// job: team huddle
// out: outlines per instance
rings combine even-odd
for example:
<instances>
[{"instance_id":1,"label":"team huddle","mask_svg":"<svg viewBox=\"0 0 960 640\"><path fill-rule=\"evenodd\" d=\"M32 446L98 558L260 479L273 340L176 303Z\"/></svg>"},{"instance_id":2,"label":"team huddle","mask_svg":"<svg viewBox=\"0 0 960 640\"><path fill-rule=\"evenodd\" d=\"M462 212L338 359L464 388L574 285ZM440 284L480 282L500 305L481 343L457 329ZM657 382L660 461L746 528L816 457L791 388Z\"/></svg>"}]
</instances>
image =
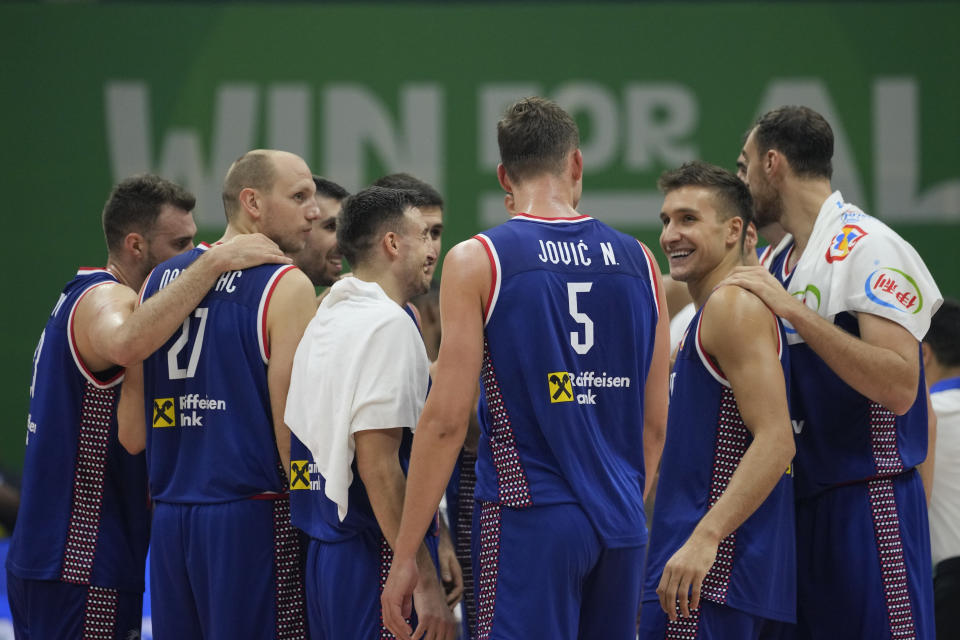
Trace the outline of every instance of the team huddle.
<instances>
[{"instance_id":1,"label":"team huddle","mask_svg":"<svg viewBox=\"0 0 960 640\"><path fill-rule=\"evenodd\" d=\"M928 455L928 401L920 345L943 298L919 255L890 228L846 201L830 186L833 133L824 118L806 107L782 107L760 117L745 136L736 174L696 160L662 174L661 245L673 282L665 282L650 248L580 211L584 165L576 122L556 104L534 96L511 105L497 126L507 221L454 246L444 258L438 305L427 302L440 254L443 200L434 188L404 173L386 176L356 194L313 174L301 157L283 151L254 149L232 164L223 182L226 230L218 243L194 245L193 196L162 177L137 175L115 186L103 211L108 265L78 271L55 304L34 355L21 509L7 561L9 596L17 638L139 638L148 545L154 638L454 639L933 638L933 574L922 466ZM672 354L666 287L679 283L693 305ZM644 500L655 498L649 532Z\"/></svg>"}]
</instances>

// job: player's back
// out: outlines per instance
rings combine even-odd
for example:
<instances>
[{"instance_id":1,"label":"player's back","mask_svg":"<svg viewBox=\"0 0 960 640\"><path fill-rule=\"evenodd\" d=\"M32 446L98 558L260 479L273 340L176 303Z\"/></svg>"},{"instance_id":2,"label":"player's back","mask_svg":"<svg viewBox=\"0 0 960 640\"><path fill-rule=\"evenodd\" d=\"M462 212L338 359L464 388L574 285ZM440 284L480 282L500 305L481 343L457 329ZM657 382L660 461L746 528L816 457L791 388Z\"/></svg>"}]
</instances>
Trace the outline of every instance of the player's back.
<instances>
[{"instance_id":1,"label":"player's back","mask_svg":"<svg viewBox=\"0 0 960 640\"><path fill-rule=\"evenodd\" d=\"M143 589L143 570L150 530L144 455L131 456L118 444L116 410L124 369L118 366L101 372L91 372L82 361L75 340L74 316L81 298L94 287L118 281L105 269L81 269L65 288L50 315L35 352L33 374L30 386L30 408L21 505L7 564L13 574L25 579L57 580L131 590Z\"/></svg>"},{"instance_id":2,"label":"player's back","mask_svg":"<svg viewBox=\"0 0 960 640\"><path fill-rule=\"evenodd\" d=\"M482 433L478 454L477 498L515 508L578 502L607 546L637 546L647 542L642 500L644 477L642 436L644 392L653 350L658 315L655 273L649 253L635 240L587 216L570 219L546 219L522 215L477 236L489 255L493 276L491 291L485 307L485 344L482 375L484 394L481 406Z\"/></svg>"},{"instance_id":3,"label":"player's back","mask_svg":"<svg viewBox=\"0 0 960 640\"><path fill-rule=\"evenodd\" d=\"M160 349L144 362L144 393L147 424L147 458L152 494L157 501L180 503L213 503L242 499L266 492L280 492L285 489L275 440L267 379L269 348L266 332L266 320L271 295L280 277L294 267L289 265L263 265L240 271L225 272L178 331ZM159 265L148 278L142 296L149 297L171 282L207 248L202 246Z\"/></svg>"}]
</instances>

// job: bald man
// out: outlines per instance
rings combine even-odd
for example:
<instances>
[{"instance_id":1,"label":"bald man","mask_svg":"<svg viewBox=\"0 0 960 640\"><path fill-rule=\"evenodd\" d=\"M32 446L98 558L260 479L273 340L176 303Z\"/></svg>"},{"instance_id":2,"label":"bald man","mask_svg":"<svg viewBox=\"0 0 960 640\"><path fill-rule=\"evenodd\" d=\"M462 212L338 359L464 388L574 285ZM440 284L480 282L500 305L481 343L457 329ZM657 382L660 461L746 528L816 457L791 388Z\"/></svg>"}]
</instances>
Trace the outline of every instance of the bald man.
<instances>
[{"instance_id":1,"label":"bald man","mask_svg":"<svg viewBox=\"0 0 960 640\"><path fill-rule=\"evenodd\" d=\"M312 283L294 265L262 265L224 273L175 335L139 368L132 369L120 405L120 440L132 453L146 447L150 489L155 503L151 574L155 638L292 638L306 635L300 537L290 524L286 469L289 465L290 436L282 417L294 351L315 307ZM236 160L224 180L223 199L228 225L222 241L253 232L262 232L288 254L302 249L319 213L312 174L304 161L294 154L271 150L253 150ZM203 246L160 264L146 280L141 296L142 301L158 293L207 250Z\"/></svg>"}]
</instances>

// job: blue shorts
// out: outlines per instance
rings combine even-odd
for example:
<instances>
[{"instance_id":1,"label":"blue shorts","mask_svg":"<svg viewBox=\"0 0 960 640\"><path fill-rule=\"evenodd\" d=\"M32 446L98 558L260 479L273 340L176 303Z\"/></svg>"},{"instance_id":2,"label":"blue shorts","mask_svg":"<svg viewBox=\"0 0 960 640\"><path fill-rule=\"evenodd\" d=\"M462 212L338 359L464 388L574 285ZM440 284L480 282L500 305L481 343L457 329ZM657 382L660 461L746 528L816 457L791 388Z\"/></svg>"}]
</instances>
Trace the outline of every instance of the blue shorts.
<instances>
[{"instance_id":1,"label":"blue shorts","mask_svg":"<svg viewBox=\"0 0 960 640\"><path fill-rule=\"evenodd\" d=\"M798 611L797 637L803 639L835 638L873 640L880 638L931 640L934 636L931 554L925 496L919 475L912 470L895 477L833 488L811 499L797 502Z\"/></svg>"},{"instance_id":2,"label":"blue shorts","mask_svg":"<svg viewBox=\"0 0 960 640\"><path fill-rule=\"evenodd\" d=\"M310 538L308 543L306 577L307 608L311 640L376 640L395 637L383 626L380 597L393 557L393 552L378 529L371 529L339 542L326 542ZM430 534L424 540L436 568L437 565L437 538ZM416 628L415 612L410 622Z\"/></svg>"},{"instance_id":3,"label":"blue shorts","mask_svg":"<svg viewBox=\"0 0 960 640\"><path fill-rule=\"evenodd\" d=\"M154 511L150 561L150 580L153 635L156 640L259 638L303 638L307 634L303 582L303 553L302 534L290 525L288 500L286 496L276 496L272 499L249 499L225 503L200 505L157 503Z\"/></svg>"},{"instance_id":4,"label":"blue shorts","mask_svg":"<svg viewBox=\"0 0 960 640\"><path fill-rule=\"evenodd\" d=\"M644 547L605 549L582 509L577 504L562 504L519 509L478 501L474 510L473 553L477 623L473 636L478 640L527 638L633 640L635 635Z\"/></svg>"},{"instance_id":5,"label":"blue shorts","mask_svg":"<svg viewBox=\"0 0 960 640\"><path fill-rule=\"evenodd\" d=\"M638 640L786 640L792 637L794 630L793 624L761 617L706 600L701 600L699 608L689 617L670 622L666 614L661 608L659 600L644 601L640 616Z\"/></svg>"},{"instance_id":6,"label":"blue shorts","mask_svg":"<svg viewBox=\"0 0 960 640\"><path fill-rule=\"evenodd\" d=\"M22 579L7 571L8 597L11 609L15 638L30 640L61 638L83 638L87 640L126 640L132 637L139 638L141 626L143 594L87 585L81 585L58 581Z\"/></svg>"}]
</instances>

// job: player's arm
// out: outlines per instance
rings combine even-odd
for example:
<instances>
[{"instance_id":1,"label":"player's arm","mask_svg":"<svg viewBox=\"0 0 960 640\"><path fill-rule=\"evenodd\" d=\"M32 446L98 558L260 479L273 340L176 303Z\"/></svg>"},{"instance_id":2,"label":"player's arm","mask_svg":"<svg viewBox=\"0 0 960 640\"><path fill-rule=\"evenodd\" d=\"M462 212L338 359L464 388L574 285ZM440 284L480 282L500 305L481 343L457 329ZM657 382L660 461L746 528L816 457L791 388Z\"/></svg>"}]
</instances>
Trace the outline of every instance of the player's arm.
<instances>
[{"instance_id":1,"label":"player's arm","mask_svg":"<svg viewBox=\"0 0 960 640\"><path fill-rule=\"evenodd\" d=\"M81 300L74 323L78 348L85 363L91 370L98 371L115 365L126 366L143 360L161 346L176 330L199 303L223 272L242 269L266 263L287 263L291 262L271 240L261 234L245 234L207 250L175 279L136 308L137 294L124 284L104 285L94 288Z\"/></svg>"},{"instance_id":2,"label":"player's arm","mask_svg":"<svg viewBox=\"0 0 960 640\"><path fill-rule=\"evenodd\" d=\"M795 450L787 402L785 382L777 352L778 330L772 314L757 297L738 287L724 287L714 292L706 304L702 319L701 336L704 349L713 356L731 385L743 421L753 438L722 495L698 523L690 537L666 564L657 590L662 607L671 619L676 619L676 603L679 598L680 615L689 616L689 609L698 607L702 582L715 560L719 543L745 521L764 501L788 468Z\"/></svg>"},{"instance_id":3,"label":"player's arm","mask_svg":"<svg viewBox=\"0 0 960 640\"><path fill-rule=\"evenodd\" d=\"M656 328L654 350L645 386L643 443L645 474L644 498L646 499L654 483L665 440L669 397L670 339L669 317L664 289L661 287L657 292L660 312ZM655 278L660 279L661 275L656 261L651 259Z\"/></svg>"},{"instance_id":4,"label":"player's arm","mask_svg":"<svg viewBox=\"0 0 960 640\"><path fill-rule=\"evenodd\" d=\"M759 297L779 316L789 322L804 340L831 369L852 388L898 415L906 413L915 401L919 383L918 342L907 329L892 321L867 313L857 313L860 338L848 333L822 317L786 292L777 280L762 267L739 267L723 282L747 288Z\"/></svg>"},{"instance_id":5,"label":"player's arm","mask_svg":"<svg viewBox=\"0 0 960 640\"><path fill-rule=\"evenodd\" d=\"M298 269L291 269L279 277L269 303L266 320L269 351L269 361L267 367L267 377L276 443L284 474L289 474L290 458L290 431L283 419L295 352L306 327L316 311L314 288L307 276Z\"/></svg>"},{"instance_id":6,"label":"player's arm","mask_svg":"<svg viewBox=\"0 0 960 640\"><path fill-rule=\"evenodd\" d=\"M144 450L146 439L145 407L143 389L143 377L142 362L127 367L121 389L121 395L118 407L118 437L121 444L128 452L135 455Z\"/></svg>"},{"instance_id":7,"label":"player's arm","mask_svg":"<svg viewBox=\"0 0 960 640\"><path fill-rule=\"evenodd\" d=\"M492 277L488 259L479 241L468 240L454 247L445 258L440 290L441 324L444 328L437 364L435 380L421 416L413 443L403 515L397 538L391 572L382 595L383 616L386 626L400 638L410 638L410 630L401 614L409 615L412 593L418 581L415 553L434 515L463 443L470 412L475 409L476 386L481 367L483 350L483 305Z\"/></svg>"},{"instance_id":8,"label":"player's arm","mask_svg":"<svg viewBox=\"0 0 960 640\"><path fill-rule=\"evenodd\" d=\"M358 474L367 492L372 509L386 541L394 548L401 519L406 481L398 459L398 451L402 437L402 429L387 429L363 430L354 433ZM416 563L420 576L416 594L416 603L419 622L418 631L429 632L431 638L454 638L455 622L447 606L443 588L438 579L433 562L422 539L416 550Z\"/></svg>"}]
</instances>

